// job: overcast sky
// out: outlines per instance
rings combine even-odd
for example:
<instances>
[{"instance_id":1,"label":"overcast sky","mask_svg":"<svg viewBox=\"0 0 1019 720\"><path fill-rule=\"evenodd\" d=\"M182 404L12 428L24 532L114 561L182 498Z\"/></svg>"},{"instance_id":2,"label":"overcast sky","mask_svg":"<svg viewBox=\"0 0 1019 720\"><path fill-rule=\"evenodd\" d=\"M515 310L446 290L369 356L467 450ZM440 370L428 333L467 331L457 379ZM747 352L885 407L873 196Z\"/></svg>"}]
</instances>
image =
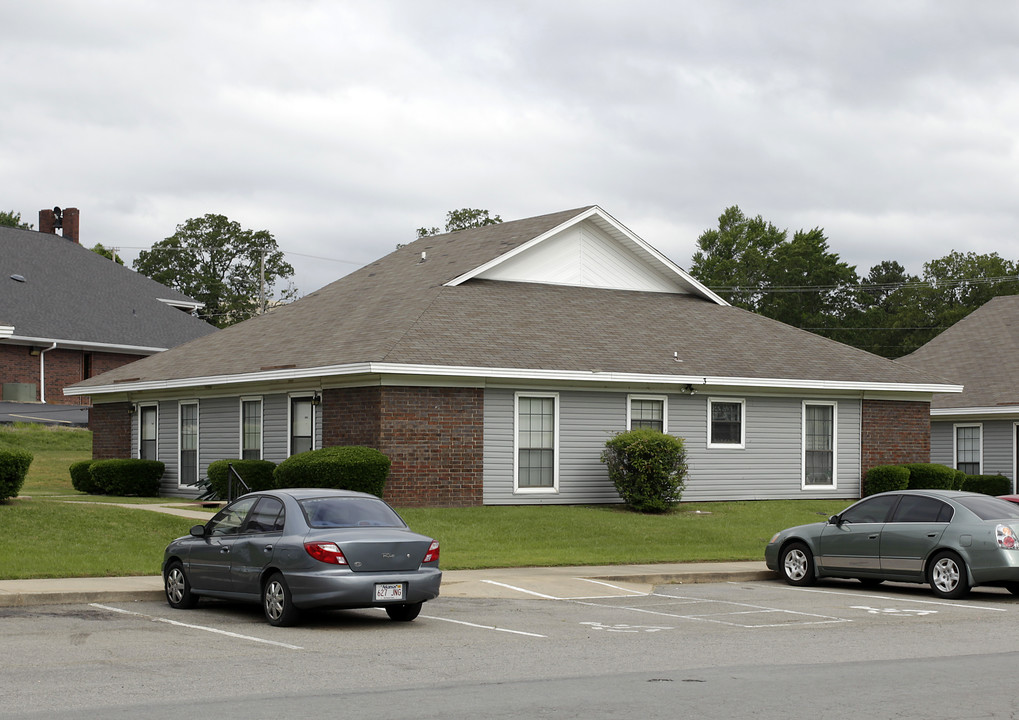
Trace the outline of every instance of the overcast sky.
<instances>
[{"instance_id":1,"label":"overcast sky","mask_svg":"<svg viewBox=\"0 0 1019 720\"><path fill-rule=\"evenodd\" d=\"M40 208L79 207L82 244L119 247L129 261L190 218L218 212L252 230L269 230L296 269L295 284L304 295L413 239L417 226L443 226L447 209L484 208L508 221L595 203L686 269L699 236L731 204L791 231L822 226L833 250L863 274L881 260L897 260L918 274L923 262L959 249L1019 259L1019 2L994 1L760 2L546 0L361 2L222 0L0 0L0 207L37 226Z\"/></svg>"}]
</instances>

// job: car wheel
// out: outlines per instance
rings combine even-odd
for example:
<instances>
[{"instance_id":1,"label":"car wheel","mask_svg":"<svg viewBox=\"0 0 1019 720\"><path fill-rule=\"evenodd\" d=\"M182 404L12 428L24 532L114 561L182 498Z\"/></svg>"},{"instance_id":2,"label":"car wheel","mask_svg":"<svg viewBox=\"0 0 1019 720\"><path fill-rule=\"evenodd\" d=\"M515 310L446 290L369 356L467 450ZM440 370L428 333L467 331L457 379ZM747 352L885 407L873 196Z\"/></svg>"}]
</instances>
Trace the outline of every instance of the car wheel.
<instances>
[{"instance_id":1,"label":"car wheel","mask_svg":"<svg viewBox=\"0 0 1019 720\"><path fill-rule=\"evenodd\" d=\"M788 584L799 586L805 586L815 584L814 564L811 551L804 543L794 542L784 548L780 558L780 567L783 577Z\"/></svg>"},{"instance_id":2,"label":"car wheel","mask_svg":"<svg viewBox=\"0 0 1019 720\"><path fill-rule=\"evenodd\" d=\"M419 602L410 604L386 606L386 611L390 619L401 622L406 622L413 621L419 614L422 608L423 603Z\"/></svg>"},{"instance_id":3,"label":"car wheel","mask_svg":"<svg viewBox=\"0 0 1019 720\"><path fill-rule=\"evenodd\" d=\"M263 611L268 622L274 626L290 626L296 624L299 618L300 612L293 604L291 593L282 573L275 573L268 578L263 588L262 597Z\"/></svg>"},{"instance_id":4,"label":"car wheel","mask_svg":"<svg viewBox=\"0 0 1019 720\"><path fill-rule=\"evenodd\" d=\"M969 591L969 586L966 567L964 563L956 553L949 551L943 551L935 556L931 561L928 573L928 581L934 594L939 597L947 599L956 599L964 597Z\"/></svg>"},{"instance_id":5,"label":"car wheel","mask_svg":"<svg viewBox=\"0 0 1019 720\"><path fill-rule=\"evenodd\" d=\"M168 604L175 609L187 609L194 608L198 602L198 596L192 593L190 583L187 577L182 564L178 561L174 561L167 568L164 575L164 588Z\"/></svg>"}]
</instances>

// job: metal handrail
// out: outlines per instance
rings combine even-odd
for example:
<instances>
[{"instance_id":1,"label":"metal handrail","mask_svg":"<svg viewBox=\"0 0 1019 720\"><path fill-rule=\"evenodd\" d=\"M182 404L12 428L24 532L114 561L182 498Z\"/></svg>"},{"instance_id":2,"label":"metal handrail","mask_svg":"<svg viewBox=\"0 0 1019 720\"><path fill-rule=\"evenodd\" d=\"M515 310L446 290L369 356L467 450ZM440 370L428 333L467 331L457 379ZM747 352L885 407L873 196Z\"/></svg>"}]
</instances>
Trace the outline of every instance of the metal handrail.
<instances>
[{"instance_id":1,"label":"metal handrail","mask_svg":"<svg viewBox=\"0 0 1019 720\"><path fill-rule=\"evenodd\" d=\"M228 463L229 474L228 475L228 496L227 501L232 502L235 498L234 490L235 486L235 480L243 488L244 492L239 493L236 497L251 492L251 489L239 474L233 467L232 463Z\"/></svg>"}]
</instances>

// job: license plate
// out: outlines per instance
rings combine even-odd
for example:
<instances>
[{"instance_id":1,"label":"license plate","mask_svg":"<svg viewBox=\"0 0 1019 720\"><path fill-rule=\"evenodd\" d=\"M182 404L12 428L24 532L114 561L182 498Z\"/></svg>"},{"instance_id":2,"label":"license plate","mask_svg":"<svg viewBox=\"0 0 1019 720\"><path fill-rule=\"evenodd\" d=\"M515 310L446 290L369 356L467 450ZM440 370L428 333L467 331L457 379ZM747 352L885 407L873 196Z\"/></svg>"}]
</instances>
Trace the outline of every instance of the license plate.
<instances>
[{"instance_id":1,"label":"license plate","mask_svg":"<svg viewBox=\"0 0 1019 720\"><path fill-rule=\"evenodd\" d=\"M404 598L404 583L379 583L375 585L375 601L402 601Z\"/></svg>"}]
</instances>

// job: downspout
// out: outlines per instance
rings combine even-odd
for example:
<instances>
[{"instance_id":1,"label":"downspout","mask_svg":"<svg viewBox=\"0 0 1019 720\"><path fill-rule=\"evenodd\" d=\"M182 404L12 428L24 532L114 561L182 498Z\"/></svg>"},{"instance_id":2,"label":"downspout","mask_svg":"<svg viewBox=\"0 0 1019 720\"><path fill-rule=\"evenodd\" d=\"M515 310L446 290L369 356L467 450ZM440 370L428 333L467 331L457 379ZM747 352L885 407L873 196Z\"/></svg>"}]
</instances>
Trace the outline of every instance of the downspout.
<instances>
[{"instance_id":1,"label":"downspout","mask_svg":"<svg viewBox=\"0 0 1019 720\"><path fill-rule=\"evenodd\" d=\"M45 366L44 357L45 353L56 348L58 344L55 342L48 348L41 349L39 354L40 360L40 366L39 370L40 380L40 402L45 404Z\"/></svg>"}]
</instances>

